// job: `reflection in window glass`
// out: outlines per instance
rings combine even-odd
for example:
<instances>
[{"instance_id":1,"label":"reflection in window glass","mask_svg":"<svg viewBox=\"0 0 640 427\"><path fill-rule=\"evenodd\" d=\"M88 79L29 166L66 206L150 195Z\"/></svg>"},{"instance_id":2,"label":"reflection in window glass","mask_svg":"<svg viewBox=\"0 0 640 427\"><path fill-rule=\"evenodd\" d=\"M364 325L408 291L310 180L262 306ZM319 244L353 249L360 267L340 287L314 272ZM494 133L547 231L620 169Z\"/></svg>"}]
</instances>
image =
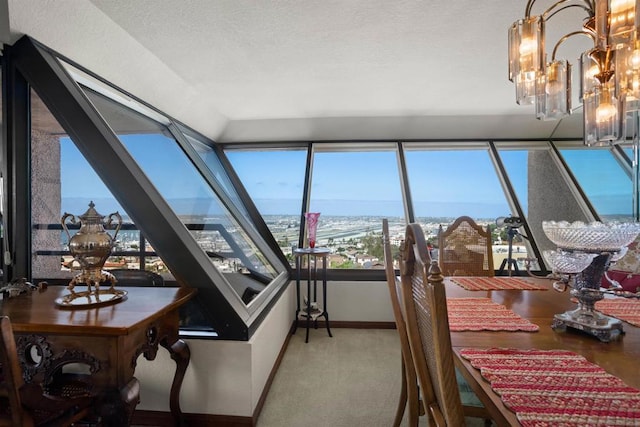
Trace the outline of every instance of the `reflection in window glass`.
<instances>
[{"instance_id":1,"label":"reflection in window glass","mask_svg":"<svg viewBox=\"0 0 640 427\"><path fill-rule=\"evenodd\" d=\"M574 176L603 221L620 220L632 220L632 185L631 180L608 149L583 148L581 149L561 149L560 151Z\"/></svg>"},{"instance_id":2,"label":"reflection in window glass","mask_svg":"<svg viewBox=\"0 0 640 427\"><path fill-rule=\"evenodd\" d=\"M242 210L242 215L248 219L249 215L237 192L223 167L218 155L214 149L203 142L196 139L188 135L184 135L191 146L200 157L206 165L208 169L215 178L214 184L218 184L220 188L233 202L234 206Z\"/></svg>"},{"instance_id":3,"label":"reflection in window glass","mask_svg":"<svg viewBox=\"0 0 640 427\"><path fill-rule=\"evenodd\" d=\"M282 251L290 262L294 262L291 249L297 246L299 235L300 220L307 153L307 150L267 151L253 151L231 150L225 153L250 196Z\"/></svg>"},{"instance_id":4,"label":"reflection in window glass","mask_svg":"<svg viewBox=\"0 0 640 427\"><path fill-rule=\"evenodd\" d=\"M383 255L381 241L382 217L388 217L391 237L401 232L404 236L404 214L396 151L382 151L338 152L319 151L314 154L312 183L309 212L321 212L317 230L317 245L329 247L333 253L330 262L330 268L364 268L383 267Z\"/></svg>"}]
</instances>

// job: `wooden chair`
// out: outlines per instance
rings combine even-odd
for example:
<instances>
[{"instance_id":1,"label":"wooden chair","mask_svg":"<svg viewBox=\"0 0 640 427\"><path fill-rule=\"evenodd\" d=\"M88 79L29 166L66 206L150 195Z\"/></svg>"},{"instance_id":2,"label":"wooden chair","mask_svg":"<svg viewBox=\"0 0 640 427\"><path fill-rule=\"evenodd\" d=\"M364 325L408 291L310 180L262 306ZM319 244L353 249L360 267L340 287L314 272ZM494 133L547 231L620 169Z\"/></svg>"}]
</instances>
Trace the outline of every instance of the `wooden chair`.
<instances>
[{"instance_id":1,"label":"wooden chair","mask_svg":"<svg viewBox=\"0 0 640 427\"><path fill-rule=\"evenodd\" d=\"M154 272L137 269L112 269L107 271L114 275L118 282L115 286L134 287L160 287L164 286L164 280L162 276Z\"/></svg>"},{"instance_id":2,"label":"wooden chair","mask_svg":"<svg viewBox=\"0 0 640 427\"><path fill-rule=\"evenodd\" d=\"M460 390L460 386L455 369L449 328L447 307L442 275L436 261L431 260L426 250L427 246L422 229L418 223L407 225L405 240L401 249L401 290L409 344L425 408L431 423L436 426L465 426L465 416L484 418L486 423L490 422L489 414L484 407L468 404L463 406Z\"/></svg>"},{"instance_id":3,"label":"wooden chair","mask_svg":"<svg viewBox=\"0 0 640 427\"><path fill-rule=\"evenodd\" d=\"M399 281L396 277L389 235L388 219L383 219L383 242L385 266L387 282L396 325L399 335L401 347L402 363L402 383L400 396L393 426L398 427L401 423L408 403L408 426L418 426L419 415L424 413L420 400L417 379L409 344L404 316L402 309L399 285Z\"/></svg>"},{"instance_id":4,"label":"wooden chair","mask_svg":"<svg viewBox=\"0 0 640 427\"><path fill-rule=\"evenodd\" d=\"M45 392L40 384L25 384L19 362L14 335L9 318L2 315L0 322L0 427L24 427L45 426L49 427L68 426L82 420L87 420L92 413L94 401L94 397L85 393L78 396L69 396L71 391L61 384L57 384L60 395L53 395Z\"/></svg>"},{"instance_id":5,"label":"wooden chair","mask_svg":"<svg viewBox=\"0 0 640 427\"><path fill-rule=\"evenodd\" d=\"M493 260L492 243L490 228L485 229L477 224L473 219L467 216L460 216L444 231L441 224L438 236L439 247L438 252L438 260L441 271L446 276L480 276L491 277L495 275Z\"/></svg>"}]
</instances>

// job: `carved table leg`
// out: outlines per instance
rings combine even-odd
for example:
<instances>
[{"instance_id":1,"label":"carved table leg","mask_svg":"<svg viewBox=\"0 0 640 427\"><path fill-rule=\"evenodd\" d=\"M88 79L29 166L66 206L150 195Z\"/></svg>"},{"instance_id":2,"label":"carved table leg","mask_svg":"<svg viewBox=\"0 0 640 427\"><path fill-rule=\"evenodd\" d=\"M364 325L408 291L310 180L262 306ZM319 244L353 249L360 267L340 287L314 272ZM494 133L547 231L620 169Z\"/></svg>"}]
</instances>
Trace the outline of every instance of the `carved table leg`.
<instances>
[{"instance_id":1,"label":"carved table leg","mask_svg":"<svg viewBox=\"0 0 640 427\"><path fill-rule=\"evenodd\" d=\"M180 406L179 394L190 359L190 350L186 342L180 339L179 339L169 347L164 340L162 344L170 353L171 357L176 363L176 369L170 393L170 409L176 425L179 426L186 426L185 422L182 416L182 412Z\"/></svg>"}]
</instances>

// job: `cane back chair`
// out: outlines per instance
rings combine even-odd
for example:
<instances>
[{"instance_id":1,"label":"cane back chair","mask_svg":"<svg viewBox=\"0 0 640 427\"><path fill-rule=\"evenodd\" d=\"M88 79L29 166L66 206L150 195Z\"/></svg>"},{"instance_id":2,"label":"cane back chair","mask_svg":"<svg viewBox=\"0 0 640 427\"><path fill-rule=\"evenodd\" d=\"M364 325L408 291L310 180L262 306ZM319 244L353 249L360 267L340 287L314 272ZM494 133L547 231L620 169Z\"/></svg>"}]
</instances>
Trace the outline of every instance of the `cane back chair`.
<instances>
[{"instance_id":1,"label":"cane back chair","mask_svg":"<svg viewBox=\"0 0 640 427\"><path fill-rule=\"evenodd\" d=\"M445 292L442 275L436 261L432 261L428 255L424 234L420 225L414 223L407 226L405 239L401 248L401 291L405 316L408 338L424 406L432 423L437 426L465 426L465 416L484 418L487 425L490 417L475 395L475 402L468 402L464 407L460 387L469 385L461 383L455 369L449 327ZM465 390L465 400L470 398Z\"/></svg>"},{"instance_id":2,"label":"cane back chair","mask_svg":"<svg viewBox=\"0 0 640 427\"><path fill-rule=\"evenodd\" d=\"M493 260L491 232L489 228L485 229L479 225L471 218L467 216L460 216L445 231L440 224L438 239L438 261L440 269L445 276L478 276L491 277L495 275Z\"/></svg>"},{"instance_id":3,"label":"cane back chair","mask_svg":"<svg viewBox=\"0 0 640 427\"><path fill-rule=\"evenodd\" d=\"M99 421L92 413L95 401L95 396L91 395L86 387L76 381L62 381L49 385L47 391L39 384L25 384L22 373L12 327L9 318L5 316L0 316L0 427L30 427L39 426L56 427L68 426L83 420L92 425L99 425Z\"/></svg>"},{"instance_id":4,"label":"cane back chair","mask_svg":"<svg viewBox=\"0 0 640 427\"><path fill-rule=\"evenodd\" d=\"M406 407L408 410L408 426L417 426L419 415L424 412L421 405L416 374L409 344L402 306L399 285L399 281L396 277L389 233L388 219L383 219L383 245L386 275L390 298L397 330L400 338L402 362L402 386L395 418L393 426L398 427L403 418Z\"/></svg>"}]
</instances>

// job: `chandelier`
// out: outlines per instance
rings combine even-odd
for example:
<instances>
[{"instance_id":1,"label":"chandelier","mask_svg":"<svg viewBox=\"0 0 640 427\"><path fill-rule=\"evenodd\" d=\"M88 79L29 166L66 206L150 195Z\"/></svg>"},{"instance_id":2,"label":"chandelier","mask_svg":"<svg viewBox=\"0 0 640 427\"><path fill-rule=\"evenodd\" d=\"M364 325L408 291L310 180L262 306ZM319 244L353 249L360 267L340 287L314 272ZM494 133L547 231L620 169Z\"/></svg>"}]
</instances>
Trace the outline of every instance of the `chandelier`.
<instances>
[{"instance_id":1,"label":"chandelier","mask_svg":"<svg viewBox=\"0 0 640 427\"><path fill-rule=\"evenodd\" d=\"M536 16L531 13L535 0L527 0L524 18L515 22L509 29L509 78L516 86L516 102L521 105L534 104L537 118L543 120L559 119L572 113L572 90L577 86L577 97L582 105L584 118L584 142L588 145L614 144L626 139L626 118L640 110L640 0L557 0L541 14ZM549 59L545 47L545 28L547 21L558 13L569 9L576 10L585 15L582 27L563 35L554 45ZM556 58L559 46L573 36L587 36L593 41L593 48L581 53L579 60L579 72L580 80L577 85L572 81L572 65L568 60Z\"/></svg>"}]
</instances>

